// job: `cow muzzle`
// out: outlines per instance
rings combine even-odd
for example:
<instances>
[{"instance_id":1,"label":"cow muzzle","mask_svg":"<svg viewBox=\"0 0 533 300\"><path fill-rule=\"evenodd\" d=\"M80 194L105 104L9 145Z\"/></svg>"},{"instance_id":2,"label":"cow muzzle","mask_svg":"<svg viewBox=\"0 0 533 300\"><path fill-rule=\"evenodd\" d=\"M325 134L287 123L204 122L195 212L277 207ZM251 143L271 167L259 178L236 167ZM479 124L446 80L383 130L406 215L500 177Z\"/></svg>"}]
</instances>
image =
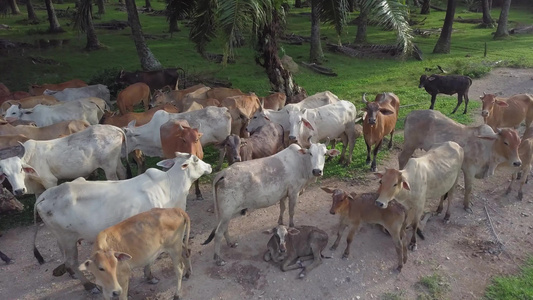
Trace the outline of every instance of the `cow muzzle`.
<instances>
[{"instance_id":1,"label":"cow muzzle","mask_svg":"<svg viewBox=\"0 0 533 300\"><path fill-rule=\"evenodd\" d=\"M330 210L330 214L335 215L335 211L336 210L332 209Z\"/></svg>"},{"instance_id":2,"label":"cow muzzle","mask_svg":"<svg viewBox=\"0 0 533 300\"><path fill-rule=\"evenodd\" d=\"M14 195L17 196L21 196L25 194L26 194L26 188L24 188L20 189L14 190Z\"/></svg>"},{"instance_id":3,"label":"cow muzzle","mask_svg":"<svg viewBox=\"0 0 533 300\"><path fill-rule=\"evenodd\" d=\"M368 120L368 124L373 125L377 124L376 123L376 119L374 118L369 118Z\"/></svg>"},{"instance_id":4,"label":"cow muzzle","mask_svg":"<svg viewBox=\"0 0 533 300\"><path fill-rule=\"evenodd\" d=\"M376 200L375 203L375 205L383 209L387 208L387 204L382 202L378 200Z\"/></svg>"},{"instance_id":5,"label":"cow muzzle","mask_svg":"<svg viewBox=\"0 0 533 300\"><path fill-rule=\"evenodd\" d=\"M312 173L313 173L314 176L318 177L322 175L322 170L318 169L313 169Z\"/></svg>"},{"instance_id":6,"label":"cow muzzle","mask_svg":"<svg viewBox=\"0 0 533 300\"><path fill-rule=\"evenodd\" d=\"M233 160L235 162L241 162L241 157L234 157Z\"/></svg>"},{"instance_id":7,"label":"cow muzzle","mask_svg":"<svg viewBox=\"0 0 533 300\"><path fill-rule=\"evenodd\" d=\"M121 295L121 291L119 290L115 291L113 291L112 294L113 297L117 297Z\"/></svg>"},{"instance_id":8,"label":"cow muzzle","mask_svg":"<svg viewBox=\"0 0 533 300\"><path fill-rule=\"evenodd\" d=\"M513 166L516 167L520 167L522 165L521 161L515 161L514 163L513 161Z\"/></svg>"},{"instance_id":9,"label":"cow muzzle","mask_svg":"<svg viewBox=\"0 0 533 300\"><path fill-rule=\"evenodd\" d=\"M289 136L289 140L292 144L293 143L297 141L297 138L294 136Z\"/></svg>"},{"instance_id":10,"label":"cow muzzle","mask_svg":"<svg viewBox=\"0 0 533 300\"><path fill-rule=\"evenodd\" d=\"M488 117L489 113L487 110L482 110L481 115L484 117Z\"/></svg>"},{"instance_id":11,"label":"cow muzzle","mask_svg":"<svg viewBox=\"0 0 533 300\"><path fill-rule=\"evenodd\" d=\"M286 247L285 243L280 243L279 252L281 253L285 253L286 251Z\"/></svg>"}]
</instances>

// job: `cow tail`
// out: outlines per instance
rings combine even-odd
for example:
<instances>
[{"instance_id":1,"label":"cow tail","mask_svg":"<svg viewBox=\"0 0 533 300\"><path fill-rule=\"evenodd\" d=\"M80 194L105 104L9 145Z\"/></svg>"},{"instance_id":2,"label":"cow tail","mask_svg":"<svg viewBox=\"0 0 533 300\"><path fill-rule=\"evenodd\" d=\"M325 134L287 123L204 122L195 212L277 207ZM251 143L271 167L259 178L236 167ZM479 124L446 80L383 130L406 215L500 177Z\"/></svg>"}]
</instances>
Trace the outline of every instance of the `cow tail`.
<instances>
[{"instance_id":1,"label":"cow tail","mask_svg":"<svg viewBox=\"0 0 533 300\"><path fill-rule=\"evenodd\" d=\"M127 138L125 133L123 129L121 128L119 128L119 129L122 134L124 139L123 148L121 151L125 151L124 156L126 160L127 179L133 178L132 171L129 161L129 153L127 143ZM121 156L122 158L122 154L121 152Z\"/></svg>"},{"instance_id":2,"label":"cow tail","mask_svg":"<svg viewBox=\"0 0 533 300\"><path fill-rule=\"evenodd\" d=\"M39 227L37 224L37 210L36 208L38 201L36 201L34 207L34 228L35 226L34 233L33 248L33 252L35 257L41 265L45 263L44 259L40 253L36 246L36 240Z\"/></svg>"},{"instance_id":3,"label":"cow tail","mask_svg":"<svg viewBox=\"0 0 533 300\"><path fill-rule=\"evenodd\" d=\"M191 225L190 221L190 217L185 213L184 215L185 221L185 229L184 244L184 248L186 252L184 253L186 257L190 258L190 250L189 245L190 231Z\"/></svg>"},{"instance_id":4,"label":"cow tail","mask_svg":"<svg viewBox=\"0 0 533 300\"><path fill-rule=\"evenodd\" d=\"M224 179L224 176L219 177L221 178L216 179L216 180L213 185L214 205L214 210L218 220L219 220L218 226L214 228L209 236L206 241L203 242L202 245L206 245L210 243L213 239L220 225L220 215L218 210L218 206L217 191L217 187L218 183Z\"/></svg>"}]
</instances>

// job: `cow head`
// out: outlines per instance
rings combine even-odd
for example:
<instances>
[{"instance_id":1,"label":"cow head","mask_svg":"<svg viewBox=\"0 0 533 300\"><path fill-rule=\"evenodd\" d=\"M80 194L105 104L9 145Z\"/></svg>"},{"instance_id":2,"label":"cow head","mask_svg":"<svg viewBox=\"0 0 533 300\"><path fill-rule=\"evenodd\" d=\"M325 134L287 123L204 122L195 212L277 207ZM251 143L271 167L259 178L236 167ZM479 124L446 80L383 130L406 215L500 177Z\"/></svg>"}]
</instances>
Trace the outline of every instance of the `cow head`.
<instances>
[{"instance_id":1,"label":"cow head","mask_svg":"<svg viewBox=\"0 0 533 300\"><path fill-rule=\"evenodd\" d=\"M300 233L299 229L293 228L287 228L286 226L282 225L277 225L279 226L273 228L270 230L264 232L264 233L269 234L273 234L275 237L279 247L278 248L280 253L285 253L287 250L287 241L289 237L289 235L296 235Z\"/></svg>"},{"instance_id":2,"label":"cow head","mask_svg":"<svg viewBox=\"0 0 533 300\"><path fill-rule=\"evenodd\" d=\"M258 128L267 124L271 121L268 115L270 113L266 110L263 110L261 106L254 114L248 122L246 129L247 132L251 133L255 132Z\"/></svg>"},{"instance_id":3,"label":"cow head","mask_svg":"<svg viewBox=\"0 0 533 300\"><path fill-rule=\"evenodd\" d=\"M346 209L349 202L347 201L352 201L354 200L353 195L349 195L349 194L340 189L334 189L326 187L322 187L321 189L328 193L332 194L332 205L330 209L330 214L334 215L337 213Z\"/></svg>"},{"instance_id":4,"label":"cow head","mask_svg":"<svg viewBox=\"0 0 533 300\"><path fill-rule=\"evenodd\" d=\"M166 95L162 90L158 89L156 89L153 94L151 99L150 104L151 107L155 107L163 104L167 102L165 97Z\"/></svg>"},{"instance_id":5,"label":"cow head","mask_svg":"<svg viewBox=\"0 0 533 300\"><path fill-rule=\"evenodd\" d=\"M395 113L392 110L385 108L380 107L379 102L380 101L385 97L384 93L376 96L376 98L374 102L368 102L366 99L366 94L367 93L363 94L363 101L366 105L366 106L363 110L366 112L365 117L364 123L366 123L370 125L376 125L378 116L379 112L380 113L384 115L391 115Z\"/></svg>"},{"instance_id":6,"label":"cow head","mask_svg":"<svg viewBox=\"0 0 533 300\"><path fill-rule=\"evenodd\" d=\"M11 185L14 193L17 196L24 195L27 191L25 184L25 176L28 175L38 176L37 172L30 166L24 163L21 158L24 156L25 151L24 147L21 143L20 145L0 150L0 183L4 181L7 178Z\"/></svg>"},{"instance_id":7,"label":"cow head","mask_svg":"<svg viewBox=\"0 0 533 300\"><path fill-rule=\"evenodd\" d=\"M201 160L196 156L189 153L176 152L176 158L163 160L157 163L157 167L158 166L168 169L167 173L172 173L174 168L179 168L185 172L191 180L191 181L195 181L203 175L211 174L212 170L211 166Z\"/></svg>"},{"instance_id":8,"label":"cow head","mask_svg":"<svg viewBox=\"0 0 533 300\"><path fill-rule=\"evenodd\" d=\"M17 105L11 105L7 110L5 113L5 115L6 121L11 122L15 120L20 119L24 113L24 112L20 103Z\"/></svg>"},{"instance_id":9,"label":"cow head","mask_svg":"<svg viewBox=\"0 0 533 300\"><path fill-rule=\"evenodd\" d=\"M241 162L242 158L240 154L241 143L241 139L238 135L232 134L233 135L229 135L222 143L221 146L224 147L228 157L229 166L235 162Z\"/></svg>"},{"instance_id":10,"label":"cow head","mask_svg":"<svg viewBox=\"0 0 533 300\"><path fill-rule=\"evenodd\" d=\"M8 213L13 212L18 212L23 211L24 207L24 205L18 201L15 197L4 188L3 187L1 193L5 195L0 200L0 214Z\"/></svg>"},{"instance_id":11,"label":"cow head","mask_svg":"<svg viewBox=\"0 0 533 300\"><path fill-rule=\"evenodd\" d=\"M380 186L378 189L377 194L379 195L375 202L376 206L377 206L383 209L387 208L390 201L392 201L399 192L403 189L410 190L410 186L407 179L404 175L402 170L392 169L387 169L382 173L374 173L380 180Z\"/></svg>"},{"instance_id":12,"label":"cow head","mask_svg":"<svg viewBox=\"0 0 533 300\"><path fill-rule=\"evenodd\" d=\"M319 144L311 143L310 149L301 148L298 145L291 145L292 148L295 149L299 148L298 151L300 155L305 155L309 157L310 167L313 176L317 177L322 176L325 162L325 156L330 156L334 157L340 154L340 151L333 149L328 150L324 144Z\"/></svg>"},{"instance_id":13,"label":"cow head","mask_svg":"<svg viewBox=\"0 0 533 300\"><path fill-rule=\"evenodd\" d=\"M500 165L506 165L512 167L521 167L522 162L519 156L518 150L521 140L515 129L504 128L506 129L498 129L494 132L490 131L483 134L477 137L487 140L493 141L491 155L488 167L483 174L476 174L476 177L481 178L485 178L494 174L496 168ZM489 127L486 124L481 126L487 127Z\"/></svg>"},{"instance_id":14,"label":"cow head","mask_svg":"<svg viewBox=\"0 0 533 300\"><path fill-rule=\"evenodd\" d=\"M311 139L316 133L315 129L311 123L306 119L306 109L302 109L301 111L294 110L288 111L290 128L289 137L289 141L292 143L299 143L300 145L305 147L309 145Z\"/></svg>"},{"instance_id":15,"label":"cow head","mask_svg":"<svg viewBox=\"0 0 533 300\"><path fill-rule=\"evenodd\" d=\"M132 258L128 253L118 252L111 250L98 250L92 254L91 259L87 260L79 266L79 270L91 272L95 278L96 284L100 285L103 289L103 294L104 298L109 299L120 296L122 292L122 288L118 282L117 277L117 268L119 264L123 264ZM126 274L120 274L124 276Z\"/></svg>"},{"instance_id":16,"label":"cow head","mask_svg":"<svg viewBox=\"0 0 533 300\"><path fill-rule=\"evenodd\" d=\"M484 118L485 122L491 113L493 109L495 104L501 107L506 107L510 106L506 103L508 102L502 101L497 99L495 94L486 94L484 91L483 96L480 96L483 105L482 106L482 110L481 114Z\"/></svg>"},{"instance_id":17,"label":"cow head","mask_svg":"<svg viewBox=\"0 0 533 300\"><path fill-rule=\"evenodd\" d=\"M184 127L180 124L178 124L178 130L175 137L176 139L176 151L186 153L190 153L195 155L200 158L203 158L203 149L201 145L200 140L202 133L199 133L197 128Z\"/></svg>"},{"instance_id":18,"label":"cow head","mask_svg":"<svg viewBox=\"0 0 533 300\"><path fill-rule=\"evenodd\" d=\"M423 88L427 82L428 78L428 76L426 75L421 75L419 83L419 87L418 85L419 88Z\"/></svg>"}]
</instances>

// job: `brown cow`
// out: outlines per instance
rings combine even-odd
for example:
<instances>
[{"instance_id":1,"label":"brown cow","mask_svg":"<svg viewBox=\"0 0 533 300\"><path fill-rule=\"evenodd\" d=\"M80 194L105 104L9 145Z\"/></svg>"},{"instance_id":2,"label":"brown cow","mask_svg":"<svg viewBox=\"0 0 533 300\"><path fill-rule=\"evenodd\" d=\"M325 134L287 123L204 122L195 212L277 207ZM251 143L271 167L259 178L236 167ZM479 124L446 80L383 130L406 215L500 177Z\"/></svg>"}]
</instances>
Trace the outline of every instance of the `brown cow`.
<instances>
[{"instance_id":1,"label":"brown cow","mask_svg":"<svg viewBox=\"0 0 533 300\"><path fill-rule=\"evenodd\" d=\"M65 136L84 130L91 125L88 122L80 120L71 120L69 121L64 121L54 124L47 126L41 127L37 127L29 125L24 125L14 126L8 123L4 124L0 124L0 136L9 135L14 135L21 134L33 140L48 140L58 138L62 135Z\"/></svg>"},{"instance_id":2,"label":"brown cow","mask_svg":"<svg viewBox=\"0 0 533 300\"><path fill-rule=\"evenodd\" d=\"M281 125L271 122L266 125L262 126L258 129L248 138L241 138L237 135L233 134L227 137L225 141L221 143L221 146L225 147L225 153L227 153L229 165L233 164L235 162L245 161L270 156L284 149L284 131Z\"/></svg>"},{"instance_id":3,"label":"brown cow","mask_svg":"<svg viewBox=\"0 0 533 300\"><path fill-rule=\"evenodd\" d=\"M261 106L265 109L269 109L277 111L282 109L285 105L286 100L286 96L285 94L280 92L276 92L269 95L270 96L262 97L260 98Z\"/></svg>"},{"instance_id":4,"label":"brown cow","mask_svg":"<svg viewBox=\"0 0 533 300\"><path fill-rule=\"evenodd\" d=\"M16 134L18 135L0 135L0 149L12 147L19 145L19 143L23 143L30 139L24 135L20 134Z\"/></svg>"},{"instance_id":5,"label":"brown cow","mask_svg":"<svg viewBox=\"0 0 533 300\"><path fill-rule=\"evenodd\" d=\"M56 84L31 85L29 88L29 92L32 96L36 96L43 95L44 91L47 89L49 90L60 91L64 90L66 88L76 88L89 86L82 80L78 79L74 79L72 80Z\"/></svg>"},{"instance_id":6,"label":"brown cow","mask_svg":"<svg viewBox=\"0 0 533 300\"><path fill-rule=\"evenodd\" d=\"M171 102L178 103L182 101L188 94L196 91L202 88L205 88L206 86L202 84L198 84L182 90L168 90L170 91L156 90L153 95L150 102L151 106L157 106L162 104ZM208 89L204 91L206 91L210 88L206 88Z\"/></svg>"},{"instance_id":7,"label":"brown cow","mask_svg":"<svg viewBox=\"0 0 533 300\"><path fill-rule=\"evenodd\" d=\"M222 100L220 104L221 107L227 107L229 111L232 118L231 127L231 133L244 137L249 136L245 129L248 121L261 106L258 97L253 93L249 93L251 94L245 95L228 97Z\"/></svg>"},{"instance_id":8,"label":"brown cow","mask_svg":"<svg viewBox=\"0 0 533 300\"><path fill-rule=\"evenodd\" d=\"M32 126L37 127L36 123L34 121L24 120L16 119L18 120L11 121L9 122L4 119L0 117L0 125L6 124L10 124L13 126L24 125L28 125Z\"/></svg>"},{"instance_id":9,"label":"brown cow","mask_svg":"<svg viewBox=\"0 0 533 300\"><path fill-rule=\"evenodd\" d=\"M117 296L121 300L128 300L128 293L129 281L131 274L131 269L138 267L145 267L145 276L152 277L150 272L146 272L148 266L158 257L161 252L165 252L169 254L172 260L176 277L176 291L174 299L180 299L182 277L188 278L192 271L191 267L189 243L190 227L190 219L186 212L179 208L154 208L149 211L138 214L104 230L99 233L94 244L91 258L80 265L78 269L90 271L95 277L95 282L103 288L103 295L107 300Z\"/></svg>"},{"instance_id":10,"label":"brown cow","mask_svg":"<svg viewBox=\"0 0 533 300\"><path fill-rule=\"evenodd\" d=\"M200 137L203 135L195 128L191 128L186 120L169 120L169 121L160 126L160 134L163 157L169 159L176 157L176 152L186 153L190 153L196 156L202 160L204 155L202 146L200 142ZM199 181L195 180L195 188L197 200L203 200L203 197L199 188Z\"/></svg>"},{"instance_id":11,"label":"brown cow","mask_svg":"<svg viewBox=\"0 0 533 300\"><path fill-rule=\"evenodd\" d=\"M52 96L46 95L42 95L38 96L34 96L23 98L19 100L8 100L2 103L1 107L3 113L12 105L22 105L19 107L24 108L30 108L34 107L38 104L49 105L53 105L61 103L58 100Z\"/></svg>"},{"instance_id":12,"label":"brown cow","mask_svg":"<svg viewBox=\"0 0 533 300\"><path fill-rule=\"evenodd\" d=\"M326 192L332 194L332 205L329 213L339 215L339 223L337 231L337 237L330 250L336 250L338 246L343 233L346 227L350 226L350 230L347 237L347 244L342 258L347 258L350 253L350 246L356 233L362 224L378 224L384 227L390 235L393 241L398 257L398 265L397 269L400 273L403 266L407 261L407 249L405 241L405 229L407 225L407 213L405 208L399 203L395 201L389 203L388 207L384 209L378 207L374 204L379 195L376 193L365 193L358 195L354 193L349 194L340 189L336 189L321 187Z\"/></svg>"},{"instance_id":13,"label":"brown cow","mask_svg":"<svg viewBox=\"0 0 533 300\"><path fill-rule=\"evenodd\" d=\"M133 112L134 106L142 102L144 107L145 111L149 109L150 93L150 89L148 85L144 83L140 82L139 83L135 83L127 87L118 94L117 101L117 105L119 110L122 115L126 114L128 112Z\"/></svg>"},{"instance_id":14,"label":"brown cow","mask_svg":"<svg viewBox=\"0 0 533 300\"><path fill-rule=\"evenodd\" d=\"M495 130L502 127L510 127L517 128L525 118L526 128L529 128L533 120L533 96L526 94L521 94L515 95L509 98L499 98L492 94L484 94L480 97L483 104L481 116L483 116L485 123L490 126Z\"/></svg>"},{"instance_id":15,"label":"brown cow","mask_svg":"<svg viewBox=\"0 0 533 300\"><path fill-rule=\"evenodd\" d=\"M102 124L106 124L113 125L119 127L126 127L131 121L136 120L136 126L144 125L150 121L156 111L160 110L164 110L170 113L177 113L180 111L172 104L167 103L167 104L160 105L152 108L144 112L129 112L123 115L118 115L117 112L112 112L106 111L100 122Z\"/></svg>"},{"instance_id":16,"label":"brown cow","mask_svg":"<svg viewBox=\"0 0 533 300\"><path fill-rule=\"evenodd\" d=\"M513 183L517 179L521 180L520 183L520 187L518 193L518 199L521 200L523 199L523 194L522 190L525 183L527 183L528 179L531 169L531 164L533 161L533 129L531 127L527 129L522 137L521 142L518 149L519 156L522 163L520 169L514 172L511 177L511 181L505 193L508 194L511 192ZM518 178L518 174L521 174L521 178Z\"/></svg>"},{"instance_id":17,"label":"brown cow","mask_svg":"<svg viewBox=\"0 0 533 300\"><path fill-rule=\"evenodd\" d=\"M16 91L3 96L0 96L0 103L3 103L4 101L13 100L19 100L24 98L31 97L32 95L26 92L20 91Z\"/></svg>"},{"instance_id":18,"label":"brown cow","mask_svg":"<svg viewBox=\"0 0 533 300\"><path fill-rule=\"evenodd\" d=\"M10 93L10 92L9 88L2 83L0 83L0 97L9 95Z\"/></svg>"},{"instance_id":19,"label":"brown cow","mask_svg":"<svg viewBox=\"0 0 533 300\"><path fill-rule=\"evenodd\" d=\"M376 96L375 100L372 102L367 102L367 101L364 93L363 100L366 105L365 110L366 114L364 118L363 127L363 132L367 150L367 155L366 164L369 164L371 161L370 157L371 147L375 145L373 152L373 158L370 170L373 172L377 172L376 159L377 153L385 136L390 134L390 138L388 148L391 149L393 141L393 136L398 115L400 102L398 97L392 93L384 93Z\"/></svg>"},{"instance_id":20,"label":"brown cow","mask_svg":"<svg viewBox=\"0 0 533 300\"><path fill-rule=\"evenodd\" d=\"M220 102L216 99L211 98L201 99L196 99L185 97L182 101L183 112L190 111L194 103L196 103L204 108L208 106L220 106Z\"/></svg>"},{"instance_id":21,"label":"brown cow","mask_svg":"<svg viewBox=\"0 0 533 300\"><path fill-rule=\"evenodd\" d=\"M218 100L222 102L225 98L231 97L233 96L244 95L244 94L240 89L222 88L214 88L207 91L207 98L213 98Z\"/></svg>"}]
</instances>

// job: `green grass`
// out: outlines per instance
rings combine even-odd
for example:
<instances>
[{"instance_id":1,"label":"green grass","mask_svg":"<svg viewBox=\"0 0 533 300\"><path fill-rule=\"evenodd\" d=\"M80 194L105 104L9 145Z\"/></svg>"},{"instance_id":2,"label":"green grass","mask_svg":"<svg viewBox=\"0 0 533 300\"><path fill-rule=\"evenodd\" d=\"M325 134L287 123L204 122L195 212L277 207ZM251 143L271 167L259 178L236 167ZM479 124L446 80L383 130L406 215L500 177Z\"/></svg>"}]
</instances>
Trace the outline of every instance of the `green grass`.
<instances>
[{"instance_id":1,"label":"green grass","mask_svg":"<svg viewBox=\"0 0 533 300\"><path fill-rule=\"evenodd\" d=\"M422 292L417 296L417 300L433 300L446 299L445 296L446 293L449 289L449 285L440 274L434 273L434 274L420 278L419 282L415 284L416 288Z\"/></svg>"},{"instance_id":2,"label":"green grass","mask_svg":"<svg viewBox=\"0 0 533 300\"><path fill-rule=\"evenodd\" d=\"M402 300L406 299L404 291L399 291L401 292L387 292L382 294L380 298L382 300Z\"/></svg>"},{"instance_id":3,"label":"green grass","mask_svg":"<svg viewBox=\"0 0 533 300\"><path fill-rule=\"evenodd\" d=\"M509 276L501 276L494 278L492 284L487 287L485 298L489 300L506 300L533 299L533 258L530 258L522 268L520 274Z\"/></svg>"}]
</instances>

